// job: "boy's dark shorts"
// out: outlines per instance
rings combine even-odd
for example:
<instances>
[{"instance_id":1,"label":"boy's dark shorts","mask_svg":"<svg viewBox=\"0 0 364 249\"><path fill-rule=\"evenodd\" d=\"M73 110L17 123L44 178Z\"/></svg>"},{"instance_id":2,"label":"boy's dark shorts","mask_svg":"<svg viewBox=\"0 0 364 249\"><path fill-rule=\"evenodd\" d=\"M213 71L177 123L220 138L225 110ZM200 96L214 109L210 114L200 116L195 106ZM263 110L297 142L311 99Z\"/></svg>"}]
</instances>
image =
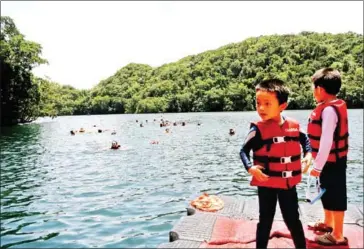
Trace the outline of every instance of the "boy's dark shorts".
<instances>
[{"instance_id":1,"label":"boy's dark shorts","mask_svg":"<svg viewBox=\"0 0 364 249\"><path fill-rule=\"evenodd\" d=\"M321 187L326 189L326 191L321 198L324 209L334 211L347 211L347 194L346 179L347 157L341 159L335 163L326 163L321 173L320 178Z\"/></svg>"}]
</instances>

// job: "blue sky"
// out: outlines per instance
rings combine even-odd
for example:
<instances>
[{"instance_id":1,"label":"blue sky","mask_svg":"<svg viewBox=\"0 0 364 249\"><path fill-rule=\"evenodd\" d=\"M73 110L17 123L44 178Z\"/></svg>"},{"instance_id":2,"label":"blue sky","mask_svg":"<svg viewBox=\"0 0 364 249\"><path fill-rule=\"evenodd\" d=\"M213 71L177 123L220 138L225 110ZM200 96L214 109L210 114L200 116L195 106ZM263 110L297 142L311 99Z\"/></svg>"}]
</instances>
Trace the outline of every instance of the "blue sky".
<instances>
[{"instance_id":1,"label":"blue sky","mask_svg":"<svg viewBox=\"0 0 364 249\"><path fill-rule=\"evenodd\" d=\"M345 2L332 1L282 2L212 1L142 2L113 1L107 2L79 2L71 1L63 2L41 1L24 2L1 1L1 15L13 18L19 30L30 40L40 43L43 47L43 57L49 61L49 65L44 65L35 69L34 73L39 76L49 76L53 81L63 84L68 84L81 89L91 88L102 80L114 74L117 70L131 62L148 64L154 67L181 59L186 56L199 53L225 45L229 43L242 41L248 37L275 34L298 33L302 31L311 31L336 33L352 31L363 34L363 1Z\"/></svg>"}]
</instances>

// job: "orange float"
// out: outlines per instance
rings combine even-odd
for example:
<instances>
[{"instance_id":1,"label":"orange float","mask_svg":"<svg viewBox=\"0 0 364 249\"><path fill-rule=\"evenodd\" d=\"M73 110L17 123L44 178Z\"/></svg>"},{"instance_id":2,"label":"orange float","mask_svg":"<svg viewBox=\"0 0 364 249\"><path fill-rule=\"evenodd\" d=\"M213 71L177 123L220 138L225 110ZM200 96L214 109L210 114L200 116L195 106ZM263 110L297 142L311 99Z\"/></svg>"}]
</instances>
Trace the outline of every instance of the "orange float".
<instances>
[{"instance_id":1,"label":"orange float","mask_svg":"<svg viewBox=\"0 0 364 249\"><path fill-rule=\"evenodd\" d=\"M224 208L224 202L218 197L214 195L208 195L207 193L203 193L203 194L194 200L190 202L190 205L195 208L202 211L209 212L215 212L223 208Z\"/></svg>"}]
</instances>

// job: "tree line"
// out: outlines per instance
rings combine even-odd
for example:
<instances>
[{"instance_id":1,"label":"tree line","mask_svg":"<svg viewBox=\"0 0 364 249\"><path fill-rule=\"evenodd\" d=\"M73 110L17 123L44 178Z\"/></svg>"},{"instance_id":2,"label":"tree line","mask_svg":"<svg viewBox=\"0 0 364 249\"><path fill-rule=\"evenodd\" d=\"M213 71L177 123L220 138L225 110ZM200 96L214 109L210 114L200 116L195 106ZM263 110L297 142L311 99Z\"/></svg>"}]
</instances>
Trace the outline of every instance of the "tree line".
<instances>
[{"instance_id":1,"label":"tree line","mask_svg":"<svg viewBox=\"0 0 364 249\"><path fill-rule=\"evenodd\" d=\"M93 88L86 90L80 90L68 85L62 85L49 79L35 77L31 71L34 67L48 62L40 56L42 48L40 44L28 40L18 31L11 17L1 17L1 125L30 121L39 116L133 113L238 111L249 111L255 109L254 86L262 80L271 77L276 77L286 81L291 90L288 109L310 109L314 107L310 78L317 69L324 67L334 67L342 73L343 85L339 97L346 100L349 108L363 108L363 35L351 32L337 34L308 32L286 35L275 35L252 37L238 43L232 43L217 49L185 57L178 61L153 68L145 64L130 63L108 78L101 81Z\"/></svg>"}]
</instances>

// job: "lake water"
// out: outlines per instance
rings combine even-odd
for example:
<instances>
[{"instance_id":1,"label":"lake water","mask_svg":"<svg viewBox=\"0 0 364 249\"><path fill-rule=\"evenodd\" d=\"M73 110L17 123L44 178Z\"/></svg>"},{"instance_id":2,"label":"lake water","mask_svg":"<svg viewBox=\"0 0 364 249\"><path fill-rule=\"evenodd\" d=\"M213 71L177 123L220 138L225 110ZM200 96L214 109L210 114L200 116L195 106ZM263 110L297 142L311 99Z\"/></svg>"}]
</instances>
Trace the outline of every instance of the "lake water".
<instances>
[{"instance_id":1,"label":"lake water","mask_svg":"<svg viewBox=\"0 0 364 249\"><path fill-rule=\"evenodd\" d=\"M186 215L185 209L192 197L203 192L249 198L256 196L255 188L249 186L249 177L242 165L239 156L239 152L249 127L249 122L258 118L256 112L226 112L220 113L146 114L81 116L59 117L55 119L40 119L34 123L8 128L2 128L1 147L1 247L63 248L98 247L156 247L161 243L168 242L168 233L180 218ZM360 110L349 110L350 147L347 177L349 203L363 203L363 109ZM187 126L170 126L172 132L167 135L155 120L162 117L172 121L187 121ZM285 111L286 115L298 119L306 130L309 110L302 111ZM122 150L109 150L112 140L117 140L122 146ZM70 135L70 129L85 128L89 133ZM298 189L300 198L304 198L304 184L299 184ZM110 130L103 133L97 133L93 125ZM236 128L236 135L232 136L228 134L229 128ZM144 127L140 127L136 120L143 121ZM158 140L160 144L151 144L150 140ZM111 135L113 128L118 134ZM196 126L199 121L202 125Z\"/></svg>"}]
</instances>

